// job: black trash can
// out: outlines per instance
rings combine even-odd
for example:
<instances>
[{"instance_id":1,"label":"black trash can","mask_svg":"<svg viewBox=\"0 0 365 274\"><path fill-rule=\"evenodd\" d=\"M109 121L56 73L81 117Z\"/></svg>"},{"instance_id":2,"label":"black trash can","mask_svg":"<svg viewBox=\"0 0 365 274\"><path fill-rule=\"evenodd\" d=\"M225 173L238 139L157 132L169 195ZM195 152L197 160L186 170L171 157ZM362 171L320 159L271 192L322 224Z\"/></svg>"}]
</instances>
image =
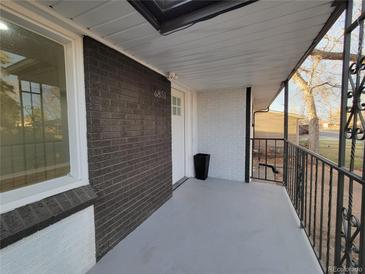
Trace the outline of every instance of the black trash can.
<instances>
[{"instance_id":1,"label":"black trash can","mask_svg":"<svg viewBox=\"0 0 365 274\"><path fill-rule=\"evenodd\" d=\"M204 154L201 153L194 155L194 160L195 174L195 178L202 180L206 180L208 176L209 164L210 158L210 154Z\"/></svg>"}]
</instances>

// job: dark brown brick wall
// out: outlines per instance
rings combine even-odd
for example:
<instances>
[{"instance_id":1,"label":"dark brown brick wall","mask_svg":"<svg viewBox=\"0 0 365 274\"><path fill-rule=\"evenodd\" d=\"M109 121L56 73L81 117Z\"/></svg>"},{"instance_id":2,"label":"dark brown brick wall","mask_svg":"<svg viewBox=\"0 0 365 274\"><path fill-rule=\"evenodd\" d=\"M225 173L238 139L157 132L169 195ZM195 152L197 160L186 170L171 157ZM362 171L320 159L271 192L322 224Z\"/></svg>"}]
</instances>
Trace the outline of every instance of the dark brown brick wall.
<instances>
[{"instance_id":1,"label":"dark brown brick wall","mask_svg":"<svg viewBox=\"0 0 365 274\"><path fill-rule=\"evenodd\" d=\"M170 82L166 78L112 49L88 37L84 37L84 46L85 80L88 132L89 175L91 184L97 192L98 197L95 204L95 217L97 258L99 259L140 224L167 200L172 194L171 134ZM155 96L155 90L163 90L167 96Z\"/></svg>"}]
</instances>

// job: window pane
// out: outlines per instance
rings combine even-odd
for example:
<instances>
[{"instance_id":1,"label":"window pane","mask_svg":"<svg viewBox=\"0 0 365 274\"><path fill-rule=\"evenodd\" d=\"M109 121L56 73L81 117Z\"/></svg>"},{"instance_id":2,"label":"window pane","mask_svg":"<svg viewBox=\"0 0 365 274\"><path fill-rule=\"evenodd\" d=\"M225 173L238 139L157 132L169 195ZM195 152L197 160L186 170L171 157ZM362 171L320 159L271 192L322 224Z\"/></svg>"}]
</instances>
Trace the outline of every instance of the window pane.
<instances>
[{"instance_id":1,"label":"window pane","mask_svg":"<svg viewBox=\"0 0 365 274\"><path fill-rule=\"evenodd\" d=\"M64 55L64 46L9 22L5 22L8 26L8 30L0 30L1 39L0 50L0 74L1 78L0 95L0 192L2 192L44 181L68 174L70 170L69 157L66 91Z\"/></svg>"},{"instance_id":2,"label":"window pane","mask_svg":"<svg viewBox=\"0 0 365 274\"><path fill-rule=\"evenodd\" d=\"M30 83L27 81L21 81L21 90L24 91L30 92ZM3 53L2 55L6 56L8 54Z\"/></svg>"},{"instance_id":3,"label":"window pane","mask_svg":"<svg viewBox=\"0 0 365 274\"><path fill-rule=\"evenodd\" d=\"M32 82L31 85L31 92L34 93L40 93L40 85L41 84Z\"/></svg>"},{"instance_id":4,"label":"window pane","mask_svg":"<svg viewBox=\"0 0 365 274\"><path fill-rule=\"evenodd\" d=\"M41 103L41 98L39 94L32 94L32 124L33 134L35 142L43 142L43 125Z\"/></svg>"}]
</instances>

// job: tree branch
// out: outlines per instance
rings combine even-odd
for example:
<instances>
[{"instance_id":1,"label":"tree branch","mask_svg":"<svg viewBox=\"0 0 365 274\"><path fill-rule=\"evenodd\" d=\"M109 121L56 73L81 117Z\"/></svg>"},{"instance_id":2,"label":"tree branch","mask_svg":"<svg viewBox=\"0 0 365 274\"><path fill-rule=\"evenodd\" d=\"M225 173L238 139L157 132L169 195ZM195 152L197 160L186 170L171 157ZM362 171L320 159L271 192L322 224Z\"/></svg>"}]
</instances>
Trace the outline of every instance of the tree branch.
<instances>
[{"instance_id":1,"label":"tree branch","mask_svg":"<svg viewBox=\"0 0 365 274\"><path fill-rule=\"evenodd\" d=\"M316 88L326 85L336 88L340 88L341 86L334 84L329 83L331 82L324 82L322 83L311 87L310 90L312 91Z\"/></svg>"},{"instance_id":2,"label":"tree branch","mask_svg":"<svg viewBox=\"0 0 365 274\"><path fill-rule=\"evenodd\" d=\"M343 53L341 52L330 52L317 49L314 49L310 55L314 57L320 57L321 59L332 60L343 60ZM357 60L357 55L355 54L350 54L350 60L354 62Z\"/></svg>"},{"instance_id":3,"label":"tree branch","mask_svg":"<svg viewBox=\"0 0 365 274\"><path fill-rule=\"evenodd\" d=\"M298 71L296 71L293 76L294 81L296 82L303 91L305 90L309 91L308 85L307 83Z\"/></svg>"}]
</instances>

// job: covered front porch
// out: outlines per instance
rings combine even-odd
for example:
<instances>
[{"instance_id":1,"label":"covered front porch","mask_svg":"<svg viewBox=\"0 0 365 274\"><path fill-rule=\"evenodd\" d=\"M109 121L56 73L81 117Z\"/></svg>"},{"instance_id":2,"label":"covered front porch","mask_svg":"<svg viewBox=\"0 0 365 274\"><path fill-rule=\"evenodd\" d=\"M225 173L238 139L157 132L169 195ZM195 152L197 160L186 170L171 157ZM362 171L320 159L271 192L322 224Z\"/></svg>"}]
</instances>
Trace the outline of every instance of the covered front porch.
<instances>
[{"instance_id":1,"label":"covered front porch","mask_svg":"<svg viewBox=\"0 0 365 274\"><path fill-rule=\"evenodd\" d=\"M365 0L277 1L253 0L223 1L175 0L82 1L42 0L8 1L0 3L0 17L2 72L5 80L1 92L4 99L0 129L1 168L0 177L0 273L76 273L176 274L307 273L365 273L365 175L364 152L365 128L365 59L363 51ZM342 64L341 73L336 74L338 107L334 119L338 126L337 160L333 161L293 140L290 131L290 107L299 103L289 101L289 94L296 90L289 83L334 26L341 35L333 53ZM274 98L282 98L278 136L257 136L255 113L270 111ZM207 180L201 181L192 178L197 175L195 157L199 153L209 154ZM173 8L170 3L178 4L170 15L156 17L153 11ZM315 100L313 89L330 83L314 84L303 96ZM356 151L360 156L361 174L354 169ZM266 119L263 128L273 127L273 119ZM316 127L319 117L314 117L307 121ZM341 27L334 25L343 19Z\"/></svg>"},{"instance_id":2,"label":"covered front porch","mask_svg":"<svg viewBox=\"0 0 365 274\"><path fill-rule=\"evenodd\" d=\"M321 269L295 213L284 187L267 183L253 182L249 184L219 179L210 178L206 181L190 179L174 191L172 198L99 261L89 273L93 274L112 273L146 273L155 274L172 273L176 274L185 273L213 274L224 273L322 273Z\"/></svg>"}]
</instances>

